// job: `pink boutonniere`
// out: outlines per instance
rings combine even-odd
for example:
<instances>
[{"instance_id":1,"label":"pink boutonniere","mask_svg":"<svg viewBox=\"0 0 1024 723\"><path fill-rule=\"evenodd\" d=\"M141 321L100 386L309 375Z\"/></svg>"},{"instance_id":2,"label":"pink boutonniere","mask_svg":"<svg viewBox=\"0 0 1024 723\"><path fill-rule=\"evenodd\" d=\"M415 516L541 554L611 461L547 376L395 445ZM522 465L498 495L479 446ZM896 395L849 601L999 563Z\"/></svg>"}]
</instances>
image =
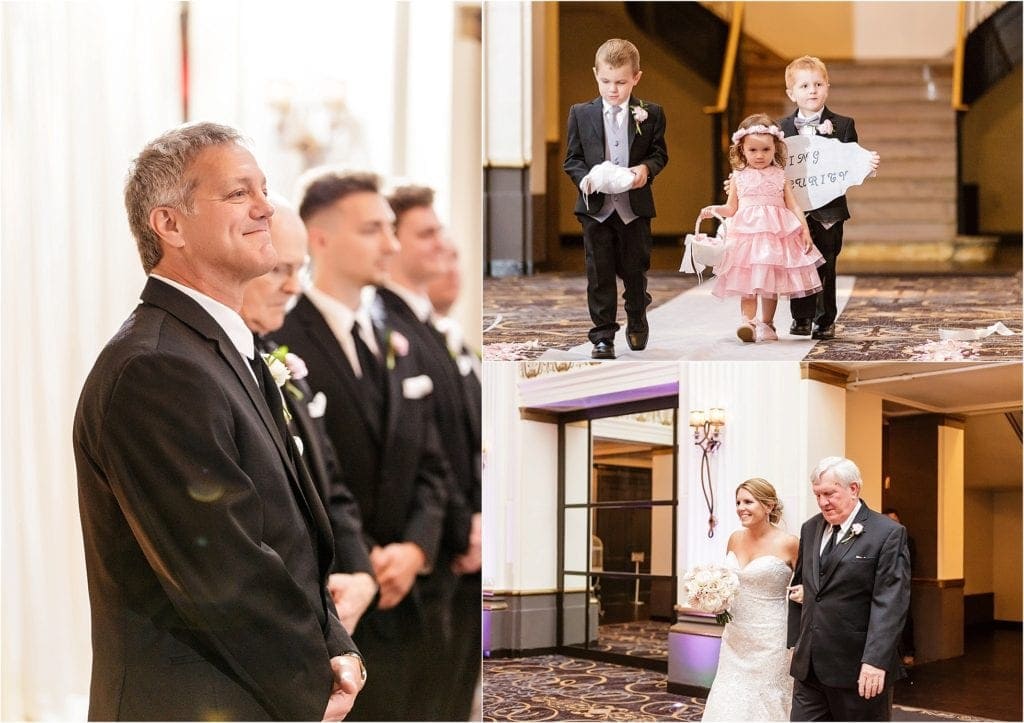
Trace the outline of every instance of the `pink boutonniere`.
<instances>
[{"instance_id":1,"label":"pink boutonniere","mask_svg":"<svg viewBox=\"0 0 1024 723\"><path fill-rule=\"evenodd\" d=\"M826 119L815 128L818 134L826 135L830 135L834 132L833 126L830 120Z\"/></svg>"},{"instance_id":2,"label":"pink boutonniere","mask_svg":"<svg viewBox=\"0 0 1024 723\"><path fill-rule=\"evenodd\" d=\"M642 132L639 125L646 120L649 115L646 109L646 105L643 100L638 100L636 104L631 107L631 111L634 119L636 132L642 136Z\"/></svg>"},{"instance_id":3,"label":"pink boutonniere","mask_svg":"<svg viewBox=\"0 0 1024 723\"><path fill-rule=\"evenodd\" d=\"M405 357L409 351L409 342L407 338L399 332L393 330L388 333L387 342L388 349L386 362L388 370L394 370L396 362L396 357Z\"/></svg>"}]
</instances>

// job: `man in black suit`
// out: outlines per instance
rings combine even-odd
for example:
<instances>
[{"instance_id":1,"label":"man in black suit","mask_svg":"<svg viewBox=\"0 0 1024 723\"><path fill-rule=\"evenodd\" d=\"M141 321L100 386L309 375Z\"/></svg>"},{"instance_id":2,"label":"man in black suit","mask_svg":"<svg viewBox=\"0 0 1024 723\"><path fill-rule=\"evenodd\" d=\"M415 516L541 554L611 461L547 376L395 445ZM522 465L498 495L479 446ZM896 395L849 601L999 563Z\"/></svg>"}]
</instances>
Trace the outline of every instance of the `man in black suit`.
<instances>
[{"instance_id":1,"label":"man in black suit","mask_svg":"<svg viewBox=\"0 0 1024 723\"><path fill-rule=\"evenodd\" d=\"M823 340L833 339L835 335L835 321L838 314L836 296L836 270L837 258L842 248L844 222L850 218L846 197L842 195L819 208L809 211L806 215L813 242L825 259L825 264L817 269L822 282L822 291L817 294L789 300L792 318L791 333ZM819 58L804 55L790 63L785 72L787 97L797 105L795 112L777 121L787 138L802 133L818 133L845 143L858 141L854 120L832 112L825 104L830 87L827 68ZM872 168L878 168L878 154L873 154Z\"/></svg>"},{"instance_id":2,"label":"man in black suit","mask_svg":"<svg viewBox=\"0 0 1024 723\"><path fill-rule=\"evenodd\" d=\"M593 324L588 336L593 345L592 358L615 359L614 338L617 331L617 276L623 279L623 298L627 319L626 339L631 350L645 349L649 334L646 310L652 300L646 289L652 242L650 224L655 212L651 183L669 161L665 141L665 113L660 105L638 99L631 94L641 75L638 49L628 40L610 39L597 50L594 70L601 97L571 107L568 120L567 150L563 168L580 192L574 211L582 225L588 283L588 305ZM627 192L614 194L596 193L588 173L606 160L633 173L633 184Z\"/></svg>"},{"instance_id":3,"label":"man in black suit","mask_svg":"<svg viewBox=\"0 0 1024 723\"><path fill-rule=\"evenodd\" d=\"M479 419L479 395L471 400L461 371L469 371L449 348L445 334L436 327L440 320L429 296L429 283L444 273L447 263L444 231L433 208L434 194L431 188L409 185L394 189L387 198L395 217L395 232L400 251L390 260L388 281L378 291L390 323L409 339L423 371L432 379L435 416L452 476L445 518L445 531L436 569L422 588L432 605L442 626L445 657L460 664L430 669L423 689L433 692L439 720L468 720L480 666L480 632L481 590L479 570L480 510L480 434L473 422Z\"/></svg>"},{"instance_id":4,"label":"man in black suit","mask_svg":"<svg viewBox=\"0 0 1024 723\"><path fill-rule=\"evenodd\" d=\"M274 267L277 258L269 237L270 205L262 172L236 130L206 122L173 129L148 144L134 162L125 187L126 208L148 280L140 304L100 355L84 386L74 422L74 442L92 617L93 661L89 719L168 720L341 720L351 707L365 672L355 646L338 621L323 584L334 550L329 518L284 426L279 390L266 364L254 353L253 338L238 313L245 284Z\"/></svg>"},{"instance_id":5,"label":"man in black suit","mask_svg":"<svg viewBox=\"0 0 1024 723\"><path fill-rule=\"evenodd\" d=\"M272 336L283 324L287 307L301 291L301 277L306 268L308 249L307 231L299 215L281 199L272 198L276 210L270 225L272 243L279 259L271 271L253 280L246 286L240 313L249 328L256 336L256 347L262 354L271 355L287 366L291 376L282 387L284 399L291 418L288 423L290 430L301 442L301 456L319 492L330 517L335 543L334 563L327 584L340 619L350 635L376 595L377 586L363 537L360 511L323 423L327 400L322 392L314 394L306 379L308 371L302 358L273 342Z\"/></svg>"},{"instance_id":6,"label":"man in black suit","mask_svg":"<svg viewBox=\"0 0 1024 723\"><path fill-rule=\"evenodd\" d=\"M363 529L380 592L378 606L364 617L353 636L375 673L350 714L352 720L420 720L431 713L422 709L423 692L412 685L418 667L439 664L430 645L436 632L425 620L417 578L435 566L450 482L434 419L431 379L419 371L408 339L387 326L380 307L363 305L363 289L386 280L386 260L398 250L392 229L393 217L374 174L324 174L311 180L298 210L307 228L314 267L313 284L301 296L275 338L307 361L310 387L329 399L324 416L327 432L345 466L363 517Z\"/></svg>"},{"instance_id":7,"label":"man in black suit","mask_svg":"<svg viewBox=\"0 0 1024 723\"><path fill-rule=\"evenodd\" d=\"M820 512L802 525L798 557L790 596L787 647L795 647L790 670L795 680L791 721L835 720L858 721L891 720L893 680L905 674L898 658L898 646L909 604L910 586L910 561L905 527L870 509L858 498L862 483L859 470L852 461L839 457L828 457L820 461L810 479Z\"/></svg>"}]
</instances>

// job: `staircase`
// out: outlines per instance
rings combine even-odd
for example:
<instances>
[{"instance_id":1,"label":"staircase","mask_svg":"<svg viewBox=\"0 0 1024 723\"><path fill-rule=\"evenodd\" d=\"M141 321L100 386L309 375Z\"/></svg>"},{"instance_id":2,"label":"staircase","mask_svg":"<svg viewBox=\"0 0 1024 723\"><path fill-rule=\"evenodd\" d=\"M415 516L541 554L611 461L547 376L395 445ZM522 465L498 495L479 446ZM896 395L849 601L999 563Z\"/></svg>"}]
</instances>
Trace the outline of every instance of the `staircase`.
<instances>
[{"instance_id":1,"label":"staircase","mask_svg":"<svg viewBox=\"0 0 1024 723\"><path fill-rule=\"evenodd\" d=\"M957 237L956 141L956 115L950 106L951 66L947 61L828 61L831 88L827 105L835 112L855 118L860 145L881 155L879 174L847 192L852 219L845 225L843 262L978 262L988 260L994 252L995 239ZM784 95L784 65L766 64L762 56L747 66L745 113L766 112L777 118L793 111L795 106Z\"/></svg>"}]
</instances>

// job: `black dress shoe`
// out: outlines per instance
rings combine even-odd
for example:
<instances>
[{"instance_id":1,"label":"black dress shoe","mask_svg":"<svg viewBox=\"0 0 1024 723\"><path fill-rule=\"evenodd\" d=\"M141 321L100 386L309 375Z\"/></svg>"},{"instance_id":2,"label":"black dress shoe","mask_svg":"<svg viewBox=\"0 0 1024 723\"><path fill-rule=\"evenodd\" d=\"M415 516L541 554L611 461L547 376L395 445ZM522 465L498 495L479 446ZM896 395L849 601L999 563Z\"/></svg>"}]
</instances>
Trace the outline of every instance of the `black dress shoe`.
<instances>
[{"instance_id":1,"label":"black dress shoe","mask_svg":"<svg viewBox=\"0 0 1024 723\"><path fill-rule=\"evenodd\" d=\"M812 321L809 319L793 319L790 329L790 334L794 335L805 336L811 335L812 331Z\"/></svg>"},{"instance_id":2,"label":"black dress shoe","mask_svg":"<svg viewBox=\"0 0 1024 723\"><path fill-rule=\"evenodd\" d=\"M627 331L626 336L628 345L631 350L637 351L645 349L649 338L649 331L637 332Z\"/></svg>"},{"instance_id":3,"label":"black dress shoe","mask_svg":"<svg viewBox=\"0 0 1024 723\"><path fill-rule=\"evenodd\" d=\"M811 336L813 339L824 340L830 340L835 338L835 324L830 324L824 327L819 326L815 328Z\"/></svg>"},{"instance_id":4,"label":"black dress shoe","mask_svg":"<svg viewBox=\"0 0 1024 723\"><path fill-rule=\"evenodd\" d=\"M595 343L591 355L593 359L615 359L614 343L610 340L601 340Z\"/></svg>"}]
</instances>

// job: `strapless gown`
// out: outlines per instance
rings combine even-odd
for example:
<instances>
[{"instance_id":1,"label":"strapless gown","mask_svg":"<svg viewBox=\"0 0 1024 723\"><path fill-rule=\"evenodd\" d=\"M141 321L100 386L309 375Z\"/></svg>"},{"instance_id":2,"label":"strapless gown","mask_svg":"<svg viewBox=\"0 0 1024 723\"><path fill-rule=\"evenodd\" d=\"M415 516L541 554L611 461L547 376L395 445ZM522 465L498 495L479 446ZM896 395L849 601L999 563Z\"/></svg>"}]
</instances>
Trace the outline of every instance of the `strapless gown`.
<instances>
[{"instance_id":1,"label":"strapless gown","mask_svg":"<svg viewBox=\"0 0 1024 723\"><path fill-rule=\"evenodd\" d=\"M734 569L740 580L738 592L730 609L733 619L726 625L722 636L718 669L709 694L702 721L788 721L790 716L793 681L789 673L791 653L786 647L788 602L786 590L793 572L783 560L771 555L756 557L741 568L734 554L729 552L725 564Z\"/></svg>"}]
</instances>

